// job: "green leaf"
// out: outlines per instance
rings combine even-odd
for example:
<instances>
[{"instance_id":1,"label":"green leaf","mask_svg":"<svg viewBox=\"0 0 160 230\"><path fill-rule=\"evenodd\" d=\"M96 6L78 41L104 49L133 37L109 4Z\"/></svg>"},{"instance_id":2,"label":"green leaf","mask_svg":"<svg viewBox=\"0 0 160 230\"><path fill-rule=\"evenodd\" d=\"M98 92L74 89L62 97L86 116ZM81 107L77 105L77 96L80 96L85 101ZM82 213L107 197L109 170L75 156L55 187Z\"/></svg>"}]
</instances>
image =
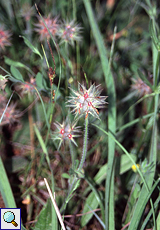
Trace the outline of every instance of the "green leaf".
<instances>
[{"instance_id":1,"label":"green leaf","mask_svg":"<svg viewBox=\"0 0 160 230\"><path fill-rule=\"evenodd\" d=\"M52 214L51 205L51 201L52 200L48 199L47 204L41 211L37 222L35 225L36 226L32 229L37 230L42 230L42 229L46 230L50 230L54 229L52 227Z\"/></svg>"},{"instance_id":2,"label":"green leaf","mask_svg":"<svg viewBox=\"0 0 160 230\"><path fill-rule=\"evenodd\" d=\"M13 65L12 66L26 69L27 70L31 73L33 73L30 69L30 68L23 64L23 63L11 60L11 59L5 56L4 55L5 61L5 63L9 65L9 66Z\"/></svg>"},{"instance_id":3,"label":"green leaf","mask_svg":"<svg viewBox=\"0 0 160 230\"><path fill-rule=\"evenodd\" d=\"M132 208L133 207L140 194L140 191L141 189L139 184L136 184L134 188L133 194L132 195L134 199L134 203L132 204Z\"/></svg>"},{"instance_id":4,"label":"green leaf","mask_svg":"<svg viewBox=\"0 0 160 230\"><path fill-rule=\"evenodd\" d=\"M98 203L94 192L91 192L87 198L84 206L83 213L86 213L91 211L92 210L96 209L98 207ZM91 213L83 215L81 219L81 224L83 228L88 222L89 222L92 217L94 213L95 212L91 212Z\"/></svg>"},{"instance_id":5,"label":"green leaf","mask_svg":"<svg viewBox=\"0 0 160 230\"><path fill-rule=\"evenodd\" d=\"M39 143L42 149L44 154L45 154L48 165L50 168L50 160L46 145L45 144L43 140L42 136L39 130L36 125L35 123L34 125L34 129L36 134L39 141Z\"/></svg>"},{"instance_id":6,"label":"green leaf","mask_svg":"<svg viewBox=\"0 0 160 230\"><path fill-rule=\"evenodd\" d=\"M43 59L42 56L36 47L33 46L28 39L23 36L19 36L23 38L25 43L32 51L33 52L38 55L39 55L41 59Z\"/></svg>"},{"instance_id":7,"label":"green leaf","mask_svg":"<svg viewBox=\"0 0 160 230\"><path fill-rule=\"evenodd\" d=\"M10 67L11 72L14 77L15 78L20 81L23 82L24 82L23 77L17 68L11 65L11 69Z\"/></svg>"},{"instance_id":8,"label":"green leaf","mask_svg":"<svg viewBox=\"0 0 160 230\"><path fill-rule=\"evenodd\" d=\"M126 154L122 154L124 155L121 155L120 170L120 174L122 174L129 170L129 168L130 170L133 164L130 159ZM136 161L136 155L130 154L130 158L131 156L133 160Z\"/></svg>"},{"instance_id":9,"label":"green leaf","mask_svg":"<svg viewBox=\"0 0 160 230\"><path fill-rule=\"evenodd\" d=\"M38 87L38 88L42 89L43 87L43 76L39 71L36 76L36 83Z\"/></svg>"},{"instance_id":10,"label":"green leaf","mask_svg":"<svg viewBox=\"0 0 160 230\"><path fill-rule=\"evenodd\" d=\"M100 184L105 178L106 180L106 176L107 172L106 174L107 170L107 164L106 164L102 166L94 178L94 182L95 180L96 184Z\"/></svg>"},{"instance_id":11,"label":"green leaf","mask_svg":"<svg viewBox=\"0 0 160 230\"><path fill-rule=\"evenodd\" d=\"M4 167L3 164L1 157L0 158L0 179L1 177L0 182L0 192L2 196L6 208L16 208L15 200L14 199L10 184Z\"/></svg>"},{"instance_id":12,"label":"green leaf","mask_svg":"<svg viewBox=\"0 0 160 230\"><path fill-rule=\"evenodd\" d=\"M70 178L70 175L66 173L63 173L62 176L63 178L68 179Z\"/></svg>"}]
</instances>

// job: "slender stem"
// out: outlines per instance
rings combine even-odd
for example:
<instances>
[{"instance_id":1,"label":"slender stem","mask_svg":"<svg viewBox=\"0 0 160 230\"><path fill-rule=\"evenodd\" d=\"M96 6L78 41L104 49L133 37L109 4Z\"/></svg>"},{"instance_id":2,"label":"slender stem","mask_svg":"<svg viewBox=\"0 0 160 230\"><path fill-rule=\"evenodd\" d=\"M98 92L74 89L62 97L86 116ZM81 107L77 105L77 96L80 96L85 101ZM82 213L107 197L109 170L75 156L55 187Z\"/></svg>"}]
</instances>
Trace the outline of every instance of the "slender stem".
<instances>
[{"instance_id":1,"label":"slender stem","mask_svg":"<svg viewBox=\"0 0 160 230\"><path fill-rule=\"evenodd\" d=\"M37 162L36 161L35 157L34 144L34 135L33 120L32 113L32 109L31 107L28 111L29 128L30 132L30 136L31 150L31 162L32 160L31 173L30 171L31 176L31 178L29 174L29 178L30 178L32 182L36 182L34 180L36 172L35 167Z\"/></svg>"},{"instance_id":2,"label":"slender stem","mask_svg":"<svg viewBox=\"0 0 160 230\"><path fill-rule=\"evenodd\" d=\"M77 78L80 82L80 48L77 41L76 43L76 54L77 68Z\"/></svg>"},{"instance_id":3,"label":"slender stem","mask_svg":"<svg viewBox=\"0 0 160 230\"><path fill-rule=\"evenodd\" d=\"M76 4L75 0L72 0L73 12L73 19L76 20Z\"/></svg>"},{"instance_id":4,"label":"slender stem","mask_svg":"<svg viewBox=\"0 0 160 230\"><path fill-rule=\"evenodd\" d=\"M73 145L71 141L70 140L69 145L70 151L72 164L72 168L74 171L75 167L75 156L73 148Z\"/></svg>"},{"instance_id":5,"label":"slender stem","mask_svg":"<svg viewBox=\"0 0 160 230\"><path fill-rule=\"evenodd\" d=\"M88 120L88 116L85 120L85 130L84 139L83 152L80 164L78 168L78 172L79 170L80 172L83 167L86 157L87 152L88 138L88 122L89 124Z\"/></svg>"}]
</instances>

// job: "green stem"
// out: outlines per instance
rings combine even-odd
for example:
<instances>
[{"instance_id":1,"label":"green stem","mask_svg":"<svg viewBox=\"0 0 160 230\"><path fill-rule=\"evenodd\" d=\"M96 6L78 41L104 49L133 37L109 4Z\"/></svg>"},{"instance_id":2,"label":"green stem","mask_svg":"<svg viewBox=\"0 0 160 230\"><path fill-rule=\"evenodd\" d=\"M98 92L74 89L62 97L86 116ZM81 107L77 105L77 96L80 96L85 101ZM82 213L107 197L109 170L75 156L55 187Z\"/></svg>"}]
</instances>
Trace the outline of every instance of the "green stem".
<instances>
[{"instance_id":1,"label":"green stem","mask_svg":"<svg viewBox=\"0 0 160 230\"><path fill-rule=\"evenodd\" d=\"M80 48L78 44L78 42L76 42L76 54L77 68L77 78L79 82L80 80Z\"/></svg>"},{"instance_id":2,"label":"green stem","mask_svg":"<svg viewBox=\"0 0 160 230\"><path fill-rule=\"evenodd\" d=\"M73 19L76 20L76 4L75 0L72 0L73 12Z\"/></svg>"},{"instance_id":3,"label":"green stem","mask_svg":"<svg viewBox=\"0 0 160 230\"><path fill-rule=\"evenodd\" d=\"M70 152L72 164L72 168L74 171L75 167L75 156L73 148L73 145L70 140L69 144Z\"/></svg>"},{"instance_id":4,"label":"green stem","mask_svg":"<svg viewBox=\"0 0 160 230\"><path fill-rule=\"evenodd\" d=\"M87 141L88 137L88 125L89 121L88 120L88 116L85 120L85 130L84 139L83 152L80 164L79 163L78 171L81 171L83 167L86 157L87 151L88 139Z\"/></svg>"}]
</instances>

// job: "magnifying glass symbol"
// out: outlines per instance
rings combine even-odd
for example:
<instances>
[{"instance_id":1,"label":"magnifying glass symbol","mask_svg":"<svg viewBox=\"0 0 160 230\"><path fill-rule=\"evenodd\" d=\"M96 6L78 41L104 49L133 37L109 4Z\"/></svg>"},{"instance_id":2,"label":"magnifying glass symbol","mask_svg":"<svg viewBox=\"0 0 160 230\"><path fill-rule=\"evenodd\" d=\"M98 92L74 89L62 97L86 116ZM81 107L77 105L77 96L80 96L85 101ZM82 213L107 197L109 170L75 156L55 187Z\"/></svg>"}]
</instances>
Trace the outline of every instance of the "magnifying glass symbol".
<instances>
[{"instance_id":1,"label":"magnifying glass symbol","mask_svg":"<svg viewBox=\"0 0 160 230\"><path fill-rule=\"evenodd\" d=\"M15 216L13 212L9 211L8 211L4 213L3 217L5 222L10 223L12 223L16 228L18 225L15 221Z\"/></svg>"}]
</instances>

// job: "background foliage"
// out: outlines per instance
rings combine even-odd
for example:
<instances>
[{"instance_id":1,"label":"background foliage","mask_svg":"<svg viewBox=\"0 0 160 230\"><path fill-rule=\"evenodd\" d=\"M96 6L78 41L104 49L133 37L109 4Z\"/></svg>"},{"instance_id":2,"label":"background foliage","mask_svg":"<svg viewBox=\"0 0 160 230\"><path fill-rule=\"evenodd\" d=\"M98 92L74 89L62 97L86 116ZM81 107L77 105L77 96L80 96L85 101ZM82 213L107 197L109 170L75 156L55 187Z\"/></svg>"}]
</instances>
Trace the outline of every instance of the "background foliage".
<instances>
[{"instance_id":1,"label":"background foliage","mask_svg":"<svg viewBox=\"0 0 160 230\"><path fill-rule=\"evenodd\" d=\"M114 229L160 229L159 200L159 159L159 52L160 48L159 33L159 19L160 5L154 1L129 1L99 0L91 1L87 0L51 1L33 1L29 0L7 1L2 0L0 4L0 101L0 151L1 155L0 164L0 192L1 196L0 207L12 208L17 207L22 208L22 229ZM88 88L93 84L97 85L101 84L102 91L100 96L107 96L108 105L98 109L100 119L90 115L76 121L81 131L75 140L76 144L65 141L60 147L57 139L58 135L55 122L63 123L67 118L74 122L74 116L71 112L72 108L66 105L67 98L72 94L70 88L78 91L78 82ZM59 221L43 178L48 181L55 198L64 227ZM53 68L54 74L53 84L48 77L49 66ZM74 29L69 32L65 29L65 23ZM53 22L57 22L55 28ZM50 25L48 19L52 20Z\"/></svg>"}]
</instances>

